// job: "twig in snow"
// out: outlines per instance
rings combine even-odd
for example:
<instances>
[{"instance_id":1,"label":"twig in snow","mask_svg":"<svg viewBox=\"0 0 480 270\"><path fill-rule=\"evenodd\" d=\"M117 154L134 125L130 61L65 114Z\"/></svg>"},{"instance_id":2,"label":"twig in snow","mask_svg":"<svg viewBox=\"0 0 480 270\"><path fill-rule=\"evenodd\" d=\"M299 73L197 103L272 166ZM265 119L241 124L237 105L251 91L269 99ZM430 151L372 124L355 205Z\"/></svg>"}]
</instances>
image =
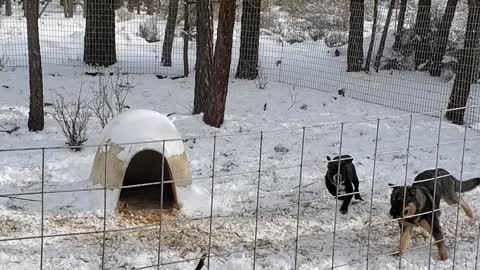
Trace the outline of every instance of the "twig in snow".
<instances>
[{"instance_id":1,"label":"twig in snow","mask_svg":"<svg viewBox=\"0 0 480 270\"><path fill-rule=\"evenodd\" d=\"M315 181L310 183L302 186L302 188L304 188L312 185L320 181L321 180L317 180ZM299 185L296 186L291 189L295 189L299 187Z\"/></svg>"},{"instance_id":2,"label":"twig in snow","mask_svg":"<svg viewBox=\"0 0 480 270\"><path fill-rule=\"evenodd\" d=\"M203 268L205 260L207 256L207 255L208 254L204 253L197 266L195 269L196 270L201 270Z\"/></svg>"},{"instance_id":3,"label":"twig in snow","mask_svg":"<svg viewBox=\"0 0 480 270\"><path fill-rule=\"evenodd\" d=\"M14 126L10 129L5 129L5 127L1 126L0 127L4 129L1 129L0 132L1 134L2 132L5 133L10 134L18 130L19 128L20 127L15 124L12 125Z\"/></svg>"}]
</instances>

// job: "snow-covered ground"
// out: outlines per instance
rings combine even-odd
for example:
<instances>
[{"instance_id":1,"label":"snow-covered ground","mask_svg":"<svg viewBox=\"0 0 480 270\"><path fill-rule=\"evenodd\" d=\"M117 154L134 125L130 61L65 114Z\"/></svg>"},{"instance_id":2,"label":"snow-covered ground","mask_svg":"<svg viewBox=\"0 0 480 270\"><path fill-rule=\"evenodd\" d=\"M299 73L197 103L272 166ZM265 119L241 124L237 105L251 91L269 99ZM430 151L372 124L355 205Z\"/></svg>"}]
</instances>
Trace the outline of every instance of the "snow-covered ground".
<instances>
[{"instance_id":1,"label":"snow-covered ground","mask_svg":"<svg viewBox=\"0 0 480 270\"><path fill-rule=\"evenodd\" d=\"M291 269L294 262L297 204L303 126L306 126L301 199L299 220L298 269L325 269L331 264L335 202L325 191L322 179L326 169L325 156L339 154L341 122L345 122L343 129L342 152L354 156L366 202L353 205L348 215L338 215L335 244L335 265L354 264L340 269L357 269L365 266L368 228L371 224L369 259L371 269L398 268L398 258L387 254L395 251L398 244L398 224L389 220L389 183L403 184L406 175L409 182L422 170L435 167L439 119L421 115L412 116L409 164L406 168L406 152L410 118L406 112L366 103L337 95L271 82L265 90L256 89L255 82L231 80L228 99L225 125L218 130L203 124L200 116L190 116L193 93L193 79L161 80L152 75L132 76L135 86L127 101L129 107L155 110L164 114L175 113L170 117L184 137L199 136L197 140L187 140L186 147L194 178L192 186L178 190L184 207L177 212L165 214L161 242L163 263L200 257L208 248L213 141L212 134L218 134L215 157L215 168L212 247L211 252L222 257L212 258L212 269L250 269L252 265L260 135L258 131L263 130L262 167L259 204L257 266L261 269ZM64 145L64 139L48 108L45 131L35 133L26 131L28 78L26 69L20 68L13 71L1 72L2 96L0 107L0 123L16 122L21 128L12 134L0 133L0 149ZM110 215L106 226L111 230L147 225L143 229L106 233L105 266L109 269L128 269L157 264L158 230L155 220L133 218L126 215ZM86 212L83 207L93 195L87 192L45 194L45 236L76 232L101 232L103 225L103 204L97 204L97 211ZM97 269L101 263L103 233L46 238L44 244L44 269ZM45 151L45 191L89 188L88 178L96 148L86 148L80 152L57 149ZM36 192L41 189L41 150L32 151L0 152L0 189L3 193ZM30 201L0 198L2 239L40 235L41 197L37 196L22 196ZM82 84L84 91L96 86L98 78L85 75L73 69L47 67L45 71L45 100L50 102L57 92L67 97L74 97ZM3 241L0 251L1 269L33 269L39 262L40 240ZM464 132L463 128L442 121L438 165L451 171L455 176L460 177ZM459 269L473 269L480 214L470 221L460 212L456 262ZM479 132L468 128L463 179L478 176ZM403 269L428 269L428 240L416 237L412 247L421 247L408 252L402 259ZM442 220L450 253L453 257L456 208L443 210ZM371 223L369 224L370 203L377 119L380 118ZM100 125L93 120L88 127L89 143L93 145L99 141ZM434 270L450 267L453 261L439 262L434 246L432 264ZM192 269L196 261L167 265L162 269ZM475 208L479 191L475 190L465 195Z\"/></svg>"},{"instance_id":2,"label":"snow-covered ground","mask_svg":"<svg viewBox=\"0 0 480 270\"><path fill-rule=\"evenodd\" d=\"M446 83L417 72L345 73L345 50L339 58L320 41L289 45L276 36L262 35L261 71L265 81L249 82L232 79L229 90L225 125L219 129L207 127L198 116L190 115L193 100L193 75L185 79L159 79L153 75L131 75L134 87L126 102L133 109L149 109L168 115L184 137L199 137L184 142L194 177L193 185L178 190L183 206L180 210L165 212L159 239L159 215L140 216L127 212L109 215L105 222L110 233L103 234L103 205L92 198L102 198L104 191L48 193L44 197L44 269L100 269L103 252L105 269L136 269L157 264L160 245L162 269L192 269L211 242L211 269L252 269L256 218L257 188L260 183L256 265L257 269L292 269L295 263L297 212L299 206L297 269L330 269L334 252L335 269L365 269L368 251L369 269L398 269L400 262L403 269L450 269L456 249L456 269L475 269L480 211L471 221L460 211L456 245L456 207L442 210L441 218L451 259L440 263L434 245L429 268L429 239L414 237L411 250L401 259L390 254L397 250L399 238L398 225L388 217L390 189L388 183L401 184L406 180L410 183L418 172L437 166L445 168L458 178L468 179L479 175L480 131L465 129L442 121L439 138L440 119L423 115L409 116L407 112L357 100L363 100L412 111L433 111L445 108L452 82ZM42 53L55 58L44 67L45 102L51 102L58 93L69 99L76 96L81 86L89 97L99 78L85 75L86 67L82 65L83 20L80 16L70 20L63 19L61 14L47 14L43 20ZM39 264L41 243L38 238L28 239L41 234L41 195L30 195L20 199L0 198L0 239L25 238L21 240L0 241L0 269L37 269ZM28 69L20 67L0 71L0 127L16 123L21 128L12 134L0 133L0 149L64 146L64 139L50 109L46 106L46 125L42 132L30 133L26 126L28 115ZM45 191L89 189L88 179L97 147L87 147L80 152L58 149L45 149ZM353 155L365 201L352 205L348 215L338 215L335 226L336 201L326 192L323 182L327 155L338 155L341 146L341 153ZM117 24L118 66L122 71L142 73L146 67L162 74L178 75L182 68L178 65L168 70L158 64L162 42L148 45L135 34L142 19L135 20ZM42 150L0 151L0 194L35 192L41 191ZM9 59L12 66L25 61L25 33L20 24L0 16L0 47L17 55ZM92 119L88 127L88 144L95 145L101 140L99 123ZM305 126L305 139L300 200L298 205L302 138ZM478 204L479 189L464 195L475 209ZM471 105L480 104L476 86L472 91ZM261 174L259 174L260 133L263 129ZM213 219L211 240L209 233L212 195L213 199ZM213 134L218 134L213 168ZM182 42L176 38L174 53L180 53ZM407 164L407 148L411 120L410 151ZM376 141L378 149L374 176L373 170ZM193 68L195 52L192 44L190 59ZM336 94L344 88L347 98ZM258 83L265 83L266 89L258 89ZM150 62L140 61L149 55ZM463 147L465 130L468 139ZM214 168L213 192L211 175Z\"/></svg>"}]
</instances>

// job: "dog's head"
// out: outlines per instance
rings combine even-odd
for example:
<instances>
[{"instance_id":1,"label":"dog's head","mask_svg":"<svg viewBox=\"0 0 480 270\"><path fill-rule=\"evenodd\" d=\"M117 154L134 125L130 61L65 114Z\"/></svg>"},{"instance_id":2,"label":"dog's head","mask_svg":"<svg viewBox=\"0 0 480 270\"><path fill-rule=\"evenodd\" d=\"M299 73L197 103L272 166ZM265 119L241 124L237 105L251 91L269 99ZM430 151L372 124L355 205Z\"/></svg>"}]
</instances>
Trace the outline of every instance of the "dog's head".
<instances>
[{"instance_id":1,"label":"dog's head","mask_svg":"<svg viewBox=\"0 0 480 270\"><path fill-rule=\"evenodd\" d=\"M333 158L333 159L328 156L326 157L328 162L327 165L328 170L332 172L337 172L338 170L339 162L341 167L349 163L352 163L353 159L350 155L343 155L341 156L337 156Z\"/></svg>"},{"instance_id":2,"label":"dog's head","mask_svg":"<svg viewBox=\"0 0 480 270\"><path fill-rule=\"evenodd\" d=\"M415 214L417 206L416 205L416 188L409 186L396 186L389 184L392 188L392 192L390 198L391 209L390 210L390 215L394 218L401 218L406 216Z\"/></svg>"}]
</instances>

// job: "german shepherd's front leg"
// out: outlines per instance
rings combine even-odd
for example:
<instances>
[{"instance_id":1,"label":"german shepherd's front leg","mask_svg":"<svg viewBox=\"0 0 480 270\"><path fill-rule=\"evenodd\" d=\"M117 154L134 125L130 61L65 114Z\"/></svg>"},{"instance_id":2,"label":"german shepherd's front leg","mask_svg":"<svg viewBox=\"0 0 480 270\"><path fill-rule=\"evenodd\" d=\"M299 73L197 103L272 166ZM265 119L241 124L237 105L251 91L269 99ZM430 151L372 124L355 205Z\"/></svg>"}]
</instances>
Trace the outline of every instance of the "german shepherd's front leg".
<instances>
[{"instance_id":1,"label":"german shepherd's front leg","mask_svg":"<svg viewBox=\"0 0 480 270\"><path fill-rule=\"evenodd\" d=\"M411 233L413 226L413 224L403 221L402 221L399 222L401 228L403 222L403 229L401 233L400 246L399 255L402 255L404 252L409 246L411 238Z\"/></svg>"},{"instance_id":2,"label":"german shepherd's front leg","mask_svg":"<svg viewBox=\"0 0 480 270\"><path fill-rule=\"evenodd\" d=\"M448 251L446 247L442 230L437 216L435 216L433 222L433 235L434 239L437 243L438 250L440 259L444 261L448 259Z\"/></svg>"}]
</instances>

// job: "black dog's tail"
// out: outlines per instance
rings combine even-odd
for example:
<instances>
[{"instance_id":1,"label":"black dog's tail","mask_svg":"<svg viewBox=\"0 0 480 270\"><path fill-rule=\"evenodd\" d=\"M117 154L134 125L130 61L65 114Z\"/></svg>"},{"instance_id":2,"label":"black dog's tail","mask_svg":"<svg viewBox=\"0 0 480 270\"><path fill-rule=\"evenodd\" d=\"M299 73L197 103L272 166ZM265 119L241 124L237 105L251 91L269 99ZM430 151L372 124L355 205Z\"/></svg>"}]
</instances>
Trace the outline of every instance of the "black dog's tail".
<instances>
[{"instance_id":1,"label":"black dog's tail","mask_svg":"<svg viewBox=\"0 0 480 270\"><path fill-rule=\"evenodd\" d=\"M455 186L455 190L458 192L466 192L472 190L478 186L480 185L480 178L473 178L468 180L462 181L460 181L452 177L454 180ZM461 187L461 191L460 189Z\"/></svg>"}]
</instances>

